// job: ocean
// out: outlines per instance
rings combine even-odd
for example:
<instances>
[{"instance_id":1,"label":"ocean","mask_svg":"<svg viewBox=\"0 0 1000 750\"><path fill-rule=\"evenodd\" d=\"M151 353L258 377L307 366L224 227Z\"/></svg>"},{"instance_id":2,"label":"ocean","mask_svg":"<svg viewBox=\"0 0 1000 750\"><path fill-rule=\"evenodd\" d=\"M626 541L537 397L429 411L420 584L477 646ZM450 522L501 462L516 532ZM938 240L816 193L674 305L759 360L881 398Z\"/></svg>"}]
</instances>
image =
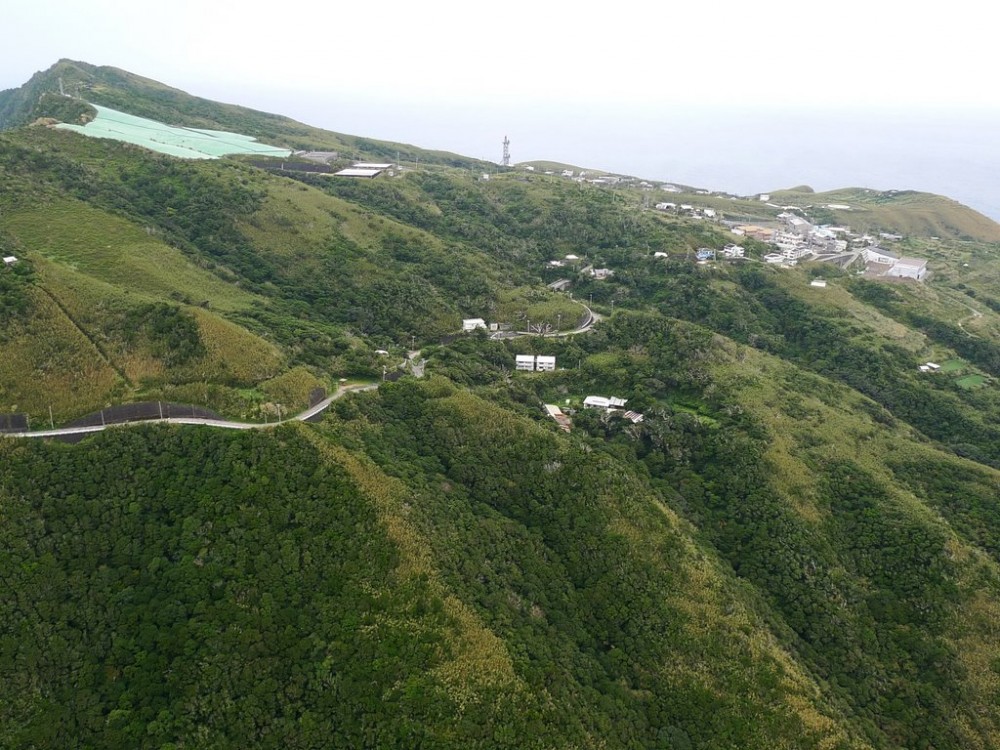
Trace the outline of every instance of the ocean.
<instances>
[{"instance_id":1,"label":"ocean","mask_svg":"<svg viewBox=\"0 0 1000 750\"><path fill-rule=\"evenodd\" d=\"M660 104L644 106L607 104L567 105L551 102L514 104L453 102L377 101L290 97L267 105L306 123L331 130L450 151L499 163L504 136L509 137L512 162L548 160L746 196L805 184L818 191L847 187L924 191L945 195L1000 222L1000 111L891 110L884 108L853 108L848 104L808 110L768 103L757 108Z\"/></svg>"}]
</instances>

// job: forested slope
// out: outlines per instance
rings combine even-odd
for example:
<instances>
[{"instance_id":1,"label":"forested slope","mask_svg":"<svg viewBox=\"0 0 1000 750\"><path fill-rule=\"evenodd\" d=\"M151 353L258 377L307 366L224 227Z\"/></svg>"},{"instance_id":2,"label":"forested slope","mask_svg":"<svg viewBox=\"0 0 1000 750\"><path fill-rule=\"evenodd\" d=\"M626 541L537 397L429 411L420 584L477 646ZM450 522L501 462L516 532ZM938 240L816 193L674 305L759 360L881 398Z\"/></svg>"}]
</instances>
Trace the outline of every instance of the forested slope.
<instances>
[{"instance_id":1,"label":"forested slope","mask_svg":"<svg viewBox=\"0 0 1000 750\"><path fill-rule=\"evenodd\" d=\"M648 191L508 171L483 180L481 164L444 155L370 182L263 170L234 159L192 163L40 126L0 133L0 251L19 260L0 272L0 411L62 422L111 404L146 399L191 402L240 419L272 420L347 378L378 381L416 348L427 372L338 400L320 423L238 435L184 427L112 429L73 446L0 438L0 745L13 747L786 748L991 748L1000 746L1000 390L1000 267L989 221L914 194L836 193L875 223L897 222L914 230L892 248L928 259L932 274L924 283L886 283L826 264L779 269L759 261L768 246L745 239L746 258L696 263L696 252L733 241L724 224L654 209ZM0 120L27 116L56 73L102 102L173 122L236 129L294 147L355 149L375 157L394 144L367 144L260 113L201 100L127 73L65 61L21 90L0 94ZM567 335L591 308L601 319L586 334L493 339L484 331L456 337L464 317ZM699 195L726 220L749 212L750 202ZM593 394L624 398L633 415L582 408ZM553 372L519 372L516 355L554 355ZM546 415L544 404L560 404L572 419L569 435Z\"/></svg>"}]
</instances>

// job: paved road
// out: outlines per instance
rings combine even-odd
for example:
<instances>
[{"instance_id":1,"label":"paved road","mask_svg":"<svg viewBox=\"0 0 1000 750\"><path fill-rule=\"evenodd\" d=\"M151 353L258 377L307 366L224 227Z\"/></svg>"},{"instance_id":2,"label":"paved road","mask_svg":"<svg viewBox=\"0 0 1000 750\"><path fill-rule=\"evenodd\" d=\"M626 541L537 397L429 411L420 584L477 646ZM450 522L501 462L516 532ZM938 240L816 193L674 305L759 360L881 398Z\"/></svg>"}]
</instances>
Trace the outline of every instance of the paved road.
<instances>
[{"instance_id":1,"label":"paved road","mask_svg":"<svg viewBox=\"0 0 1000 750\"><path fill-rule=\"evenodd\" d=\"M377 388L379 384L363 385L341 387L332 395L301 413L279 422L263 423L249 423L203 418L168 418L89 426L64 428L26 432L5 433L10 437L35 437L39 438L89 434L102 431L108 428L151 423L162 423L205 426L226 429L243 430L272 428L280 424L296 421L307 421L327 409L333 401L351 392L367 391Z\"/></svg>"},{"instance_id":2,"label":"paved road","mask_svg":"<svg viewBox=\"0 0 1000 750\"><path fill-rule=\"evenodd\" d=\"M575 335L589 331L595 323L601 320L602 316L594 312L585 304L578 302L587 312L587 318L583 324L579 327L569 331L547 333L519 331L515 334L519 336L523 335L545 337L565 337Z\"/></svg>"}]
</instances>

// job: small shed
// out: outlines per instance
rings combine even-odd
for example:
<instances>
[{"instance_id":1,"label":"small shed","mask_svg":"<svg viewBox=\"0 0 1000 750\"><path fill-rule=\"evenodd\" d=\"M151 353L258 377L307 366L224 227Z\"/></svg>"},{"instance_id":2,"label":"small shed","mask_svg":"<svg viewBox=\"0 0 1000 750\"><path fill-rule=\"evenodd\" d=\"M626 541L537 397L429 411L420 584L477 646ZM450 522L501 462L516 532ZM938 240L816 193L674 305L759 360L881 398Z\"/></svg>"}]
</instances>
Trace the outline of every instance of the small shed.
<instances>
[{"instance_id":1,"label":"small shed","mask_svg":"<svg viewBox=\"0 0 1000 750\"><path fill-rule=\"evenodd\" d=\"M18 261L17 257L13 256L4 256L3 259L4 266L7 267L14 265Z\"/></svg>"}]
</instances>

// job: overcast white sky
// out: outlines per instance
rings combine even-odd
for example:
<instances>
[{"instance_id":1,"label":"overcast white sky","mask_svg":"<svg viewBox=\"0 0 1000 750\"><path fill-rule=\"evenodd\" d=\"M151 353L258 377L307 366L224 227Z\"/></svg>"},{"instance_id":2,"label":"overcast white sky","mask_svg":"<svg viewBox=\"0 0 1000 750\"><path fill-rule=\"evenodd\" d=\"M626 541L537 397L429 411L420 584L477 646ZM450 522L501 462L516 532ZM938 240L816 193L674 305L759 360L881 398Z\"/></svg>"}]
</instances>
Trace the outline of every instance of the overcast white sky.
<instances>
[{"instance_id":1,"label":"overcast white sky","mask_svg":"<svg viewBox=\"0 0 1000 750\"><path fill-rule=\"evenodd\" d=\"M845 0L820 4L786 0L691 2L583 2L510 0L495 3L428 1L339 2L175 0L155 3L144 0L24 0L7 4L1 15L0 89L16 86L62 57L121 67L202 95L218 96L233 86L244 99L251 90L325 96L368 94L377 99L485 101L563 101L713 103L779 102L797 107L833 103L999 107L1000 93L987 77L995 67L995 29L981 6L966 0L939 3Z\"/></svg>"}]
</instances>

